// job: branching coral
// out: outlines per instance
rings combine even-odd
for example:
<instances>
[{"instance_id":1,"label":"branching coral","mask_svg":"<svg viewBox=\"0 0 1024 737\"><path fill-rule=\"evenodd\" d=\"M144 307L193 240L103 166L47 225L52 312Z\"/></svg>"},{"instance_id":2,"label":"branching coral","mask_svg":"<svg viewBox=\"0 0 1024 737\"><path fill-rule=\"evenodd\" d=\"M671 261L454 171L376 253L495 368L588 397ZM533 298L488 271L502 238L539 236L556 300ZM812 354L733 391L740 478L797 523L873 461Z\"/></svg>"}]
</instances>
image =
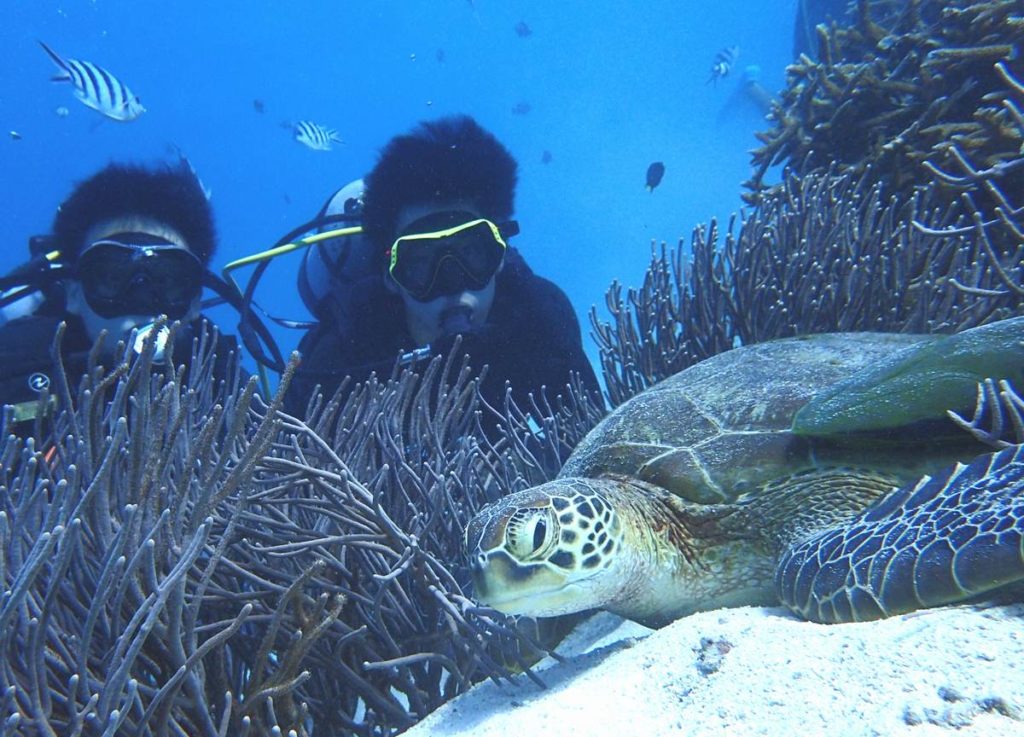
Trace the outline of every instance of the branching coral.
<instances>
[{"instance_id":1,"label":"branching coral","mask_svg":"<svg viewBox=\"0 0 1024 737\"><path fill-rule=\"evenodd\" d=\"M987 379L978 385L978 392L975 410L971 419L967 419L954 412L949 413L950 417L960 426L980 441L998 448L1005 448L1011 445L1024 443L1024 399L1007 380L999 380Z\"/></svg>"},{"instance_id":2,"label":"branching coral","mask_svg":"<svg viewBox=\"0 0 1024 737\"><path fill-rule=\"evenodd\" d=\"M774 128L759 135L764 145L753 153L755 171L746 200L757 205L782 185L766 186L764 177L772 165L783 163L788 174L800 176L830 172L866 177L897 203L914 200L922 187L930 187L932 204L949 216L945 228L975 229L986 249L984 267L1001 273L1001 290L1023 291L1020 274L1012 274L1024 257L1019 194L1024 186L1024 17L1014 0L957 1L913 0L895 5L877 0L857 0L856 21L850 28L818 26L820 62L803 56L787 69L789 82L772 114ZM923 217L922 232L936 225Z\"/></svg>"},{"instance_id":3,"label":"branching coral","mask_svg":"<svg viewBox=\"0 0 1024 737\"><path fill-rule=\"evenodd\" d=\"M688 256L681 245L672 253L655 253L642 287L625 295L617 284L607 292L611 322L590 313L612 404L617 404L643 388L694 363L736 345L801 334L837 331L949 332L1024 312L1024 295L1015 287L1024 284L1024 262L1020 252L997 254L987 235L996 227L1020 228L1024 221L1020 210L1007 206L998 222L987 221L975 208L967 225L956 219L951 206L937 206L934 187L921 188L908 202L885 196L869 170L858 175L825 173L797 177L790 174L737 229L732 223L720 247L716 225L695 231Z\"/></svg>"},{"instance_id":4,"label":"branching coral","mask_svg":"<svg viewBox=\"0 0 1024 737\"><path fill-rule=\"evenodd\" d=\"M690 252L654 253L643 287L624 294L617 283L608 291L609 322L591 314L612 404L618 404L645 387L704 358L740 344L805 333L848 330L953 331L1024 311L1024 165L1024 21L1017 3L1004 1L941 3L925 0L898 3L858 0L854 27L819 27L820 62L803 57L788 69L789 83L773 113L775 128L760 136L765 145L754 153L755 175L748 184L755 209L736 230L732 222L720 251L716 224L694 233ZM769 166L786 164L781 184L764 184Z\"/></svg>"},{"instance_id":5,"label":"branching coral","mask_svg":"<svg viewBox=\"0 0 1024 737\"><path fill-rule=\"evenodd\" d=\"M276 593L273 605L246 600L225 589L226 548L246 508L255 467L273 436L276 409L259 403L254 383L238 388L236 378L220 384L213 377L209 340L197 346L190 371L155 371L151 350L135 361L125 357L110 374L95 365L76 387L63 375L58 383L65 410L57 415L50 439L31 438L26 442L7 434L0 452L0 577L5 585L0 610L0 685L7 700L0 724L2 734L243 734L302 724L302 713L275 716L264 680L293 684L304 677L286 655L315 638L316 632L305 633L280 647L282 655L270 675L248 672L223 680L226 645L239 631L265 618L278 623L291 617L294 600ZM316 616L328 622L333 614L321 611Z\"/></svg>"},{"instance_id":6,"label":"branching coral","mask_svg":"<svg viewBox=\"0 0 1024 737\"><path fill-rule=\"evenodd\" d=\"M1022 100L1020 81L1024 70L1021 48L1024 26L1018 3L1011 0L970 1L909 0L896 11L889 4L857 0L857 23L849 28L819 26L820 62L803 56L788 68L788 83L773 114L774 129L759 135L764 144L754 155L755 175L747 185L752 189L751 203L765 190L764 175L772 164L785 163L796 173L805 174L838 164L838 171L860 173L868 166L874 167L876 181L884 183L887 195L909 196L915 186L930 181L928 165L948 170L955 160L954 147L969 155L980 168L990 169L1020 155L1024 137L1019 123ZM1024 180L1024 172L1007 173L1005 189L1019 189ZM987 213L987 202L977 203Z\"/></svg>"},{"instance_id":7,"label":"branching coral","mask_svg":"<svg viewBox=\"0 0 1024 737\"><path fill-rule=\"evenodd\" d=\"M277 400L266 406L250 385L214 382L208 342L198 347L186 371L155 370L148 352L137 360L127 354L109 373L94 365L77 388L64 381L53 433L24 441L9 435L0 450L0 573L4 586L0 613L0 734L310 734L392 735L481 677L499 678L526 667L540 653L531 629L473 603L464 593L467 577L461 555L462 524L487 500L552 476L566 451L597 419L601 410L573 400L579 389L550 406L541 399L530 411L482 406L472 377L438 360L422 375L408 374L359 386L345 402L323 402L306 421L279 413Z\"/></svg>"},{"instance_id":8,"label":"branching coral","mask_svg":"<svg viewBox=\"0 0 1024 737\"><path fill-rule=\"evenodd\" d=\"M468 577L462 549L463 528L485 502L555 475L563 454L598 420L599 410L572 397L584 395L579 389L558 405L535 406L528 415L541 421L540 431L530 429L528 416L509 403L501 409L481 407L474 380L465 371L436 359L421 377L410 373L385 381L372 380L357 388L342 405L332 401L314 409L307 421L287 417L282 435L264 461L258 503L276 511L262 516L260 525L245 528L256 558L276 560L273 575L287 579L315 558L323 562L323 576L347 602L330 635L313 649L314 675L301 689L320 725L330 733L377 734L408 726L477 679L527 667L540 651L502 615L477 606L467 595ZM490 421L501 422L500 439L484 429Z\"/></svg>"}]
</instances>

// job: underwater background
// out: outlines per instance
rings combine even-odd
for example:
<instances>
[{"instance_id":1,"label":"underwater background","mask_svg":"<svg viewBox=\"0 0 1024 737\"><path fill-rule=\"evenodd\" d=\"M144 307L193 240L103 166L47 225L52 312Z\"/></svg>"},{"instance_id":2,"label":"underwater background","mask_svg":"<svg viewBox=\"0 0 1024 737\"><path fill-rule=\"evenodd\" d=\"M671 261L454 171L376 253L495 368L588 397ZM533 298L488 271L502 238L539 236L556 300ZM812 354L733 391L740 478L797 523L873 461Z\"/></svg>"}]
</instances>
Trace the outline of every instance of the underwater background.
<instances>
[{"instance_id":1,"label":"underwater background","mask_svg":"<svg viewBox=\"0 0 1024 737\"><path fill-rule=\"evenodd\" d=\"M220 240L213 267L269 247L285 232L314 217L332 192L369 170L384 143L423 120L454 113L470 113L509 147L521 166L516 213L523 232L513 241L536 272L562 286L578 312L587 350L597 360L586 314L614 279L637 286L649 262L651 240L675 243L699 224L738 213L756 131L767 128L763 112L745 91L744 70L755 65L766 90L780 90L792 55L796 1L762 3L749 0L616 2L524 0L375 0L364 2L222 3L78 0L32 3L5 1L0 8L0 44L5 58L0 81L0 198L5 213L4 272L26 258L28 237L47 232L58 204L77 182L111 161L177 161L180 148L211 192ZM42 40L64 57L90 61L110 71L140 97L148 112L128 124L107 119L74 99L71 84L47 81L56 69L36 41ZM301 258L295 253L275 262L262 281L256 300L274 315L308 319L294 283ZM307 119L338 131L344 143L325 153L296 143L288 124ZM740 52L728 75L710 84L710 69L720 51L736 46ZM654 161L664 162L666 174L653 193L645 189L645 170ZM220 307L209 313L226 332L236 332L237 315ZM273 327L283 352L293 349L302 333Z\"/></svg>"},{"instance_id":2,"label":"underwater background","mask_svg":"<svg viewBox=\"0 0 1024 737\"><path fill-rule=\"evenodd\" d=\"M796 9L845 1L688 3L503 2L499 0L372 1L358 3L0 4L0 178L7 270L26 258L28 236L45 232L72 185L111 161L175 162L184 153L211 192L221 238L213 267L265 249L316 213L330 193L369 170L384 143L425 118L470 113L506 143L520 162L517 245L533 268L568 291L588 335L587 313L615 278L642 289L612 291L597 328L607 404L613 409L665 378L739 345L814 333L862 331L952 333L1024 315L1024 24L1021 0L859 0L849 23L818 31L818 58L791 62ZM439 359L394 379L373 378L342 402L323 402L292 418L234 372L221 382L202 348L186 373L155 367L152 348L123 356L61 393L68 406L26 438L0 432L0 737L38 732L390 737L486 678L542 680L530 668L575 622L507 618L475 601L463 533L486 504L546 482L607 410L572 391L522 407L486 407L472 376ZM48 79L56 70L37 40L66 57L102 65L138 94L149 111L131 123L108 121ZM988 380L965 402L964 429L993 448L1024 442L1024 400L1018 384ZM304 317L295 281L300 259L296 253L274 263L256 297L273 314ZM325 153L294 141L292 124L305 120L336 130L345 143ZM741 200L757 204L734 237L689 234L697 224L739 212ZM944 714L972 703L1003 715L1004 698L966 688L958 706L940 689L932 692ZM750 66L777 101L775 123L766 121L744 76ZM811 671L788 664L765 671L776 686ZM704 644L676 662L702 679ZM652 163L663 163L664 179L649 193L644 181ZM764 720L747 699L742 723L763 729ZM211 314L230 333L238 317L220 307ZM687 243L651 260L650 242ZM673 684L672 700L712 703ZM889 711L909 727L901 699L888 699ZM856 718L830 723L830 734L858 728ZM880 661L860 650L868 683ZM277 330L282 349L294 348L299 334ZM724 58L730 73L709 81ZM500 422L492 439L484 418Z\"/></svg>"}]
</instances>

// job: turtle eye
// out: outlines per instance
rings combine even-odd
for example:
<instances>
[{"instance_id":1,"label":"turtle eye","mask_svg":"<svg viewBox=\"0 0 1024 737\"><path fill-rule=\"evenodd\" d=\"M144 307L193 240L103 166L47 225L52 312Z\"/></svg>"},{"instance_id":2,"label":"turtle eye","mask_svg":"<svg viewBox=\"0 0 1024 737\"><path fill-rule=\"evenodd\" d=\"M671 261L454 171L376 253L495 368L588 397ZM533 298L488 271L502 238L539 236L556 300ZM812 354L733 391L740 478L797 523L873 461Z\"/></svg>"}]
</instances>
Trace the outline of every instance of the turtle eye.
<instances>
[{"instance_id":1,"label":"turtle eye","mask_svg":"<svg viewBox=\"0 0 1024 737\"><path fill-rule=\"evenodd\" d=\"M533 547L535 551L541 548L546 540L547 528L547 523L543 519L539 519L534 523L533 542Z\"/></svg>"},{"instance_id":2,"label":"turtle eye","mask_svg":"<svg viewBox=\"0 0 1024 737\"><path fill-rule=\"evenodd\" d=\"M540 509L522 509L517 511L509 521L507 528L507 539L509 552L520 560L534 559L540 557L550 545L554 537L555 522L548 510Z\"/></svg>"}]
</instances>

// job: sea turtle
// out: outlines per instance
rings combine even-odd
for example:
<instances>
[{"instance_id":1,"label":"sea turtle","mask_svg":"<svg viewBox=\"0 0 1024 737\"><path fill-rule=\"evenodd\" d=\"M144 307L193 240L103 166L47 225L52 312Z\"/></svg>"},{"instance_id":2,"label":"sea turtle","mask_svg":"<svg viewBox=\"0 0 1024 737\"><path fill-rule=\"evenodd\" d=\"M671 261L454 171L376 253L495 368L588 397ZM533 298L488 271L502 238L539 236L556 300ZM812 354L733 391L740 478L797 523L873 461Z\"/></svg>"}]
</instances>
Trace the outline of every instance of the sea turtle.
<instances>
[{"instance_id":1,"label":"sea turtle","mask_svg":"<svg viewBox=\"0 0 1024 737\"><path fill-rule=\"evenodd\" d=\"M480 510L466 529L466 547L477 599L507 613L546 617L600 607L654 627L691 612L725 606L784 603L806 619L828 622L866 620L963 599L1024 578L1024 451L1017 445L995 453L947 418L945 409L972 410L979 380L1002 377L1024 388L1024 316L942 337L872 333L821 334L739 347L692 366L633 397L610 414L581 442L555 480L508 496Z\"/></svg>"}]
</instances>

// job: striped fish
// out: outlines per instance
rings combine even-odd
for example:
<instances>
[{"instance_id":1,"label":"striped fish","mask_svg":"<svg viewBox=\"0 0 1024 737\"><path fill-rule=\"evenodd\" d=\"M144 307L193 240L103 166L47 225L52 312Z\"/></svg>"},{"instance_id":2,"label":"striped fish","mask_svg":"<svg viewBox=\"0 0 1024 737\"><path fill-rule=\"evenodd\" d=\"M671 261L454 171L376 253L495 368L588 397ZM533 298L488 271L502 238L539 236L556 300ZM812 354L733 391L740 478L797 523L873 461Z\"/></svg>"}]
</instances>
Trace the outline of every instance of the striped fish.
<instances>
[{"instance_id":1,"label":"striped fish","mask_svg":"<svg viewBox=\"0 0 1024 737\"><path fill-rule=\"evenodd\" d=\"M730 72L732 67L738 59L740 51L739 47L734 45L721 49L716 55L711 68L711 72L707 83L717 83L718 80L727 76Z\"/></svg>"},{"instance_id":2,"label":"striped fish","mask_svg":"<svg viewBox=\"0 0 1024 737\"><path fill-rule=\"evenodd\" d=\"M319 151L331 151L334 143L344 143L335 129L327 128L311 121L300 121L293 126L295 140L311 149Z\"/></svg>"},{"instance_id":3,"label":"striped fish","mask_svg":"<svg viewBox=\"0 0 1024 737\"><path fill-rule=\"evenodd\" d=\"M123 83L106 70L90 62L63 58L40 40L39 43L61 71L51 79L56 82L71 82L74 88L74 94L85 105L112 119L126 122L138 118L145 110L140 101Z\"/></svg>"}]
</instances>

